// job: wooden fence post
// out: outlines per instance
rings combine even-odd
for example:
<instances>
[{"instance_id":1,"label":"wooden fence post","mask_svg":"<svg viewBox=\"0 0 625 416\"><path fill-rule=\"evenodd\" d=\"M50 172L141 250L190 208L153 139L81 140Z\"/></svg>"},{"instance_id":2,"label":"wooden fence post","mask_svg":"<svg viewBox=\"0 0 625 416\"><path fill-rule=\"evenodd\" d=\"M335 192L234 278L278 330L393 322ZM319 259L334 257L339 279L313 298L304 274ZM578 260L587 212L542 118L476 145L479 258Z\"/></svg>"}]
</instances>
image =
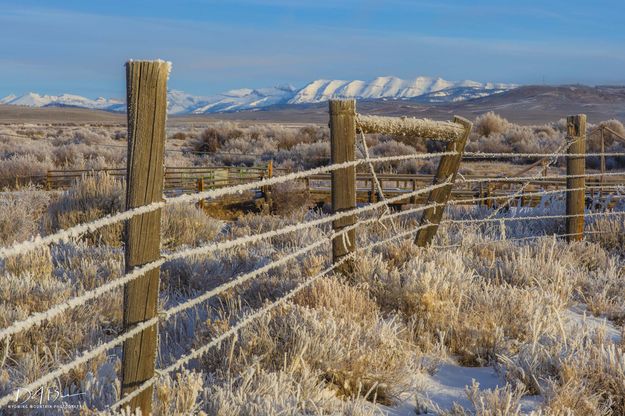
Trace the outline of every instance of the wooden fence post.
<instances>
[{"instance_id":1,"label":"wooden fence post","mask_svg":"<svg viewBox=\"0 0 625 416\"><path fill-rule=\"evenodd\" d=\"M375 181L373 177L371 177L370 182L369 199L369 203L373 203L377 202L376 186Z\"/></svg>"},{"instance_id":2,"label":"wooden fence post","mask_svg":"<svg viewBox=\"0 0 625 416\"><path fill-rule=\"evenodd\" d=\"M131 61L126 64L127 85L128 147L126 208L131 209L162 200L164 176L164 150L167 101L166 92L170 64L162 61ZM154 375L158 325L154 325L124 342L122 368L122 395L129 393ZM125 263L127 271L160 258L160 229L161 209L149 213L135 216L126 223L125 242ZM148 272L142 277L127 284L124 293L123 323L125 330L156 316L158 303L160 268ZM149 387L130 401L129 406L133 412L139 407L145 416L151 413L153 389Z\"/></svg>"},{"instance_id":3,"label":"wooden fence post","mask_svg":"<svg viewBox=\"0 0 625 416\"><path fill-rule=\"evenodd\" d=\"M201 177L197 179L197 192L199 193L204 192L204 179L205 178ZM204 209L205 207L205 201L204 199L200 199L198 202L198 206L200 209Z\"/></svg>"},{"instance_id":4,"label":"wooden fence post","mask_svg":"<svg viewBox=\"0 0 625 416\"><path fill-rule=\"evenodd\" d=\"M330 120L331 152L331 165L355 160L355 140L356 136L355 121L355 100L330 100L329 104ZM356 175L355 166L332 171L331 178L331 197L333 213L354 209L356 205ZM333 263L355 250L355 243L356 234L354 228L346 233L346 238L337 237L332 240ZM333 230L338 231L355 223L355 214L333 221ZM336 269L348 275L353 268L351 261L346 261Z\"/></svg>"},{"instance_id":5,"label":"wooden fence post","mask_svg":"<svg viewBox=\"0 0 625 416\"><path fill-rule=\"evenodd\" d=\"M446 186L432 190L427 200L426 205L435 203L440 204L446 204L449 200L460 164L466 143L472 128L472 122L456 115L453 120L464 127L464 133L458 140L450 142L447 146L446 151L451 152L458 152L458 154L440 157L441 159L433 183L438 184L442 183L450 179L450 184ZM419 230L414 241L420 248L429 245L437 232L439 224L443 214L445 206L436 206L438 207L429 208L424 211L421 218L420 226L428 224L435 224L435 225Z\"/></svg>"},{"instance_id":6,"label":"wooden fence post","mask_svg":"<svg viewBox=\"0 0 625 416\"><path fill-rule=\"evenodd\" d=\"M410 197L410 204L416 205L418 201L418 195L414 194ZM411 184L411 188L412 192L416 192L417 190L417 183L416 179L413 178Z\"/></svg>"},{"instance_id":7,"label":"wooden fence post","mask_svg":"<svg viewBox=\"0 0 625 416\"><path fill-rule=\"evenodd\" d=\"M568 191L566 201L567 215L578 215L575 217L567 217L566 222L567 241L579 241L583 239L584 221L585 199L585 177L567 178L567 190L578 188L584 189L573 191ZM574 157L567 157L567 175L585 175L586 131L586 115L582 114L567 117L567 140L570 144L568 150L568 154L579 154L582 156Z\"/></svg>"},{"instance_id":8,"label":"wooden fence post","mask_svg":"<svg viewBox=\"0 0 625 416\"><path fill-rule=\"evenodd\" d=\"M270 185L266 185L263 190L264 202L265 203L267 207L267 211L270 212L272 211L273 200L272 195L272 186ZM267 169L267 173L266 171L267 178L272 178L273 176L273 159L268 162Z\"/></svg>"}]
</instances>

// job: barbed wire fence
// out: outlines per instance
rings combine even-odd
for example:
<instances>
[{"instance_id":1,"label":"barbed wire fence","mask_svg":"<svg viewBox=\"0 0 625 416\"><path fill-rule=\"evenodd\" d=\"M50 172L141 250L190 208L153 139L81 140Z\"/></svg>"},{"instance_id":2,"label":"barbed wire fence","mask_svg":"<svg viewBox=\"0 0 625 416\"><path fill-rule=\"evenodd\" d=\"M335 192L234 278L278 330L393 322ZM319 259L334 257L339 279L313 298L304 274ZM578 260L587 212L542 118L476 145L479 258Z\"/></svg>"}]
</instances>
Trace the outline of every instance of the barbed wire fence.
<instances>
[{"instance_id":1,"label":"barbed wire fence","mask_svg":"<svg viewBox=\"0 0 625 416\"><path fill-rule=\"evenodd\" d=\"M124 333L108 341L91 348L22 388L34 392L112 348L124 344L122 375L122 391L118 400L109 406L109 411L127 407L149 413L152 405L153 387L160 378L180 370L230 337L235 337L251 322L291 300L295 295L331 273L350 271L349 265L359 253L429 230L424 245L430 245L439 225L468 224L484 224L555 219L575 219L583 221L587 217L616 217L625 215L625 211L585 212L576 205L564 214L530 215L497 218L498 211L484 218L440 220L446 206L497 200L502 196L491 196L463 199L450 199L452 186L462 183L471 184L511 180L518 181L524 178L486 178L474 179L456 178L460 156L469 154L473 157L512 157L508 154L465 153L463 141L472 129L469 122L437 122L425 120L357 115L354 101L330 101L332 154L330 165L223 188L168 198L162 197L162 165L164 125L165 109L162 102L166 85L163 81L163 71L169 72L167 63L139 61L127 63L129 83L148 83L140 88L129 88L129 118L134 117L129 129L130 164L138 164L129 170L128 181L140 189L154 189L159 196L121 212L48 235L0 248L0 260L30 252L44 246L74 239L82 235L119 222L144 221L167 206L238 194L252 189L298 180L321 173L332 173L332 213L323 217L265 232L166 253L159 251L144 254L139 263L129 264L129 251L137 249L126 245L126 272L120 277L65 301L42 312L37 312L0 330L0 340L7 340L12 336L32 329L119 288L125 288L124 303L135 302L141 305L152 302L158 305L158 291L130 294L127 287L141 282L158 271L167 262L199 256L269 240L275 237L332 224L332 231L319 240L298 249L252 271L240 274L227 282L164 310L155 309L135 322L125 321ZM332 260L326 268L305 280L275 300L246 315L230 328L205 344L188 352L166 367L157 369L154 361L128 354L128 343L138 340L149 343L140 345L139 351L153 358L158 347L156 337L158 325L183 312L196 307L240 285L244 284L326 245L332 244ZM356 205L356 166L367 165L380 193L383 189L373 166L379 163L440 157L439 171L432 185L361 206ZM367 152L364 134L374 132L440 140L454 149L440 152L371 158ZM416 213L422 213L421 224L405 231L394 230L390 237L360 247L356 245L355 230L366 225L389 221ZM566 189L535 191L524 196L538 196L559 194L585 196L585 183L575 186L569 181ZM571 146L566 146L552 154L525 154L521 157L548 157L580 160L593 154L567 152ZM391 211L391 205L427 193L426 203L400 211ZM137 65L159 69L154 78L146 77L138 81L131 76ZM140 243L159 234L158 224L151 228L145 227L133 236ZM596 175L577 170L552 176L557 179L583 179ZM355 141L357 130L362 134L365 158L355 159ZM16 400L13 394L0 397L0 408ZM148 365L130 376L128 368L137 368L139 358ZM144 171L136 170L147 158L155 162ZM560 236L579 238L581 232L567 228L567 233ZM154 92L163 96L152 97L139 96L138 90ZM544 237L539 235L507 240L518 241ZM383 212L366 218L357 218L360 214ZM625 175L625 172L605 172L600 175ZM583 141L580 135L571 137L571 143ZM462 246L457 244L431 247L446 248ZM508 206L518 195L503 203ZM143 129L146 123L156 129ZM425 216L428 211L437 214Z\"/></svg>"}]
</instances>

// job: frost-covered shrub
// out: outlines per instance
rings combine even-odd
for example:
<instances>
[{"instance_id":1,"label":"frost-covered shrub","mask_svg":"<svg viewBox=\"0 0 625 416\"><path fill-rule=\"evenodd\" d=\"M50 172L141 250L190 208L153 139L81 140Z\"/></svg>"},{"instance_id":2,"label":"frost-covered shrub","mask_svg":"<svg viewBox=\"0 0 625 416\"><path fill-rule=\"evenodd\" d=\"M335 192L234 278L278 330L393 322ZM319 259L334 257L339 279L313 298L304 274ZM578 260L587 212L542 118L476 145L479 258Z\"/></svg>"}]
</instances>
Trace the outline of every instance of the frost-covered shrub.
<instances>
[{"instance_id":1,"label":"frost-covered shrub","mask_svg":"<svg viewBox=\"0 0 625 416\"><path fill-rule=\"evenodd\" d=\"M101 172L93 175L86 175L67 190L62 193L58 199L49 205L46 226L48 232L52 232L86 222L98 219L107 215L124 210L125 187L122 181L105 173ZM114 246L119 245L123 227L123 223L118 223L107 226L85 236L88 241Z\"/></svg>"},{"instance_id":2,"label":"frost-covered shrub","mask_svg":"<svg viewBox=\"0 0 625 416\"><path fill-rule=\"evenodd\" d=\"M54 168L53 162L48 159L40 160L34 156L30 155L16 155L0 161L0 188L7 187L18 187L27 186L31 183L38 183L46 175L47 171Z\"/></svg>"},{"instance_id":3,"label":"frost-covered shrub","mask_svg":"<svg viewBox=\"0 0 625 416\"><path fill-rule=\"evenodd\" d=\"M489 137L493 134L502 134L507 130L509 126L509 122L503 118L491 111L480 116L475 120L474 127L475 131L481 136Z\"/></svg>"},{"instance_id":4,"label":"frost-covered shrub","mask_svg":"<svg viewBox=\"0 0 625 416\"><path fill-rule=\"evenodd\" d=\"M166 207L162 210L161 221L162 246L166 248L171 249L181 246L194 246L212 241L220 231L224 223L211 217L201 209L193 205L185 204L174 204Z\"/></svg>"},{"instance_id":5,"label":"frost-covered shrub","mask_svg":"<svg viewBox=\"0 0 625 416\"><path fill-rule=\"evenodd\" d=\"M200 399L204 390L204 375L200 373L184 370L174 375L169 375L155 385L155 390L156 398L154 412L154 416L194 415L200 414L201 408Z\"/></svg>"},{"instance_id":6,"label":"frost-covered shrub","mask_svg":"<svg viewBox=\"0 0 625 416\"><path fill-rule=\"evenodd\" d=\"M295 212L301 210L308 210L312 203L309 191L304 182L297 182L293 181L274 185L271 190L273 203L272 211L278 215L283 215Z\"/></svg>"},{"instance_id":7,"label":"frost-covered shrub","mask_svg":"<svg viewBox=\"0 0 625 416\"><path fill-rule=\"evenodd\" d=\"M253 360L270 372L286 368L297 373L304 368L319 373L321 379L328 384L328 388L340 397L357 397L370 393L370 398L385 403L393 402L406 387L413 367L413 354L402 339L403 327L399 323L382 320L376 316L364 323L345 319L326 310L305 308L297 305L291 305L286 309L257 320L242 332L236 344L225 343L223 347L214 351L204 362L207 369L219 366L223 372L226 368L239 372L245 371L248 360ZM227 322L222 322L220 326L209 327L211 333L218 333L227 328ZM232 353L226 354L232 347Z\"/></svg>"},{"instance_id":8,"label":"frost-covered shrub","mask_svg":"<svg viewBox=\"0 0 625 416\"><path fill-rule=\"evenodd\" d=\"M39 233L41 217L47 207L51 195L47 192L31 187L19 191L11 192L4 192L0 193L0 245L8 245L14 242L23 241Z\"/></svg>"}]
</instances>

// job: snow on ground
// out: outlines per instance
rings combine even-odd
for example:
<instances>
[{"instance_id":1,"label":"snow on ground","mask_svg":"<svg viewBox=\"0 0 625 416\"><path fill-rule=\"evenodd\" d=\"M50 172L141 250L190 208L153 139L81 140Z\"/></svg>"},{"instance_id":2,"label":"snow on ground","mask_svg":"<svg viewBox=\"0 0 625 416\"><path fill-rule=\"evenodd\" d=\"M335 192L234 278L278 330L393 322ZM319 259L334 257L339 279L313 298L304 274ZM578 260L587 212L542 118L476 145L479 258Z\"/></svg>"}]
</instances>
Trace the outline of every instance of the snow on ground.
<instances>
[{"instance_id":1,"label":"snow on ground","mask_svg":"<svg viewBox=\"0 0 625 416\"><path fill-rule=\"evenodd\" d=\"M587 311L586 306L582 304L578 304L571 307L566 311L564 317L565 325L576 326L586 326L592 329L604 328L607 336L615 343L619 343L621 339L621 334L618 328L614 324L613 322L605 318L597 317L593 316L590 312Z\"/></svg>"},{"instance_id":2,"label":"snow on ground","mask_svg":"<svg viewBox=\"0 0 625 416\"><path fill-rule=\"evenodd\" d=\"M481 367L463 367L452 360L438 366L433 374L417 374L414 381L414 390L406 394L403 403L394 407L381 406L382 411L391 416L436 415L429 403L433 403L444 410L450 410L454 403L458 404L467 409L474 410L474 409L465 392L465 388L471 385L474 380L478 382L481 390L498 388L507 385L502 374L497 372L493 366ZM603 327L609 337L615 342L620 342L621 335L617 327L607 319L593 316L586 310L585 305L580 304L570 307L563 316L563 326L586 326L595 329ZM523 413L528 414L538 409L542 401L541 396L525 396L521 402L521 409Z\"/></svg>"},{"instance_id":3,"label":"snow on ground","mask_svg":"<svg viewBox=\"0 0 625 416\"><path fill-rule=\"evenodd\" d=\"M391 416L435 415L436 414L428 404L430 402L435 404L444 410L449 410L456 403L467 409L474 409L465 393L465 387L470 386L474 380L478 382L481 390L502 387L506 384L502 374L497 373L493 366L483 367L463 367L454 362L440 364L433 375L419 374L415 379L415 391L407 393L405 401L401 405L391 408L386 407L382 410ZM526 396L522 402L522 411L528 413L537 409L541 401L540 396ZM421 413L416 413L419 407Z\"/></svg>"}]
</instances>

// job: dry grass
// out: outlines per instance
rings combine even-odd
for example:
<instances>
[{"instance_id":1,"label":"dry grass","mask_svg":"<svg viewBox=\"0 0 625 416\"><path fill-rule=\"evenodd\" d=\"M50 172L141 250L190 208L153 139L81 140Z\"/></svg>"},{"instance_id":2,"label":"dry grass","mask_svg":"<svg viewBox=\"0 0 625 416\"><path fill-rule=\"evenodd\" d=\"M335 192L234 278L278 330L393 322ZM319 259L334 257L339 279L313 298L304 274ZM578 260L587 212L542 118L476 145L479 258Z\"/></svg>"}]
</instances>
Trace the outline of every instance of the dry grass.
<instances>
[{"instance_id":1,"label":"dry grass","mask_svg":"<svg viewBox=\"0 0 625 416\"><path fill-rule=\"evenodd\" d=\"M381 404L395 405L412 389L415 375L431 376L439 362L450 361L469 366L495 365L507 382L498 389L483 390L475 382L465 390L471 406L440 409L440 415L520 415L519 404L526 394L541 394L544 400L537 411L545 415L596 415L625 414L625 358L622 341L612 333L624 323L625 272L623 224L612 219L591 221L589 228L606 233L589 235L587 242L570 244L547 237L533 242L487 241L499 236L498 228L442 227L434 244L463 243L461 247L417 249L410 241L394 243L357 256L354 276L329 275L296 296L293 301L258 320L182 372L163 378L156 386L155 414L260 415L383 415ZM121 276L124 252L118 247L121 227L2 262L0 266L0 328ZM0 394L5 394L77 356L83 350L121 333L121 289L10 340L0 340ZM162 324L158 366L169 364L193 347L201 346L258 307L276 299L327 266L327 245ZM0 244L4 245L123 209L124 184L109 176L88 176L66 191L55 195L32 188L0 195ZM162 267L161 308L174 305L324 237L328 226L274 238L262 243L169 263ZM306 210L306 199L296 187L274 188L274 200L287 209L272 215L249 214L232 221L218 221L192 205L164 209L162 219L164 251L263 232L324 215ZM224 126L204 135L203 143L218 143L220 151L261 151L280 164L298 167L315 165L329 153L325 129L290 129ZM56 381L65 391L87 393L74 401L83 405L83 414L105 408L119 397L119 348ZM561 125L520 128L490 115L479 125L485 135L475 138L520 149L536 145L531 138L556 143L562 136ZM58 134L66 147L55 162L74 164L79 160L69 139L86 148L112 139L113 135L65 131ZM369 144L375 155L412 151L389 137L374 137ZM561 227L553 220L534 225L511 225L505 232L510 238ZM359 247L393 234L393 230L375 224L358 230ZM583 310L607 322L605 328L576 318L573 310ZM190 163L227 163L227 158L177 155ZM191 144L201 131L184 131L174 139L182 145ZM477 209L455 209L450 216L487 215ZM415 227L416 217L397 222L399 232ZM45 143L47 129L33 129L32 135ZM387 170L415 170L423 166L388 166Z\"/></svg>"},{"instance_id":2,"label":"dry grass","mask_svg":"<svg viewBox=\"0 0 625 416\"><path fill-rule=\"evenodd\" d=\"M47 231L51 232L62 229L66 229L72 226L97 219L124 209L124 203L125 187L122 181L105 173L98 173L94 175L86 175L66 191L56 200L51 203L48 209L48 218L45 225ZM106 245L116 246L120 244L123 223L118 223L103 228L93 233L88 234L84 238L89 241Z\"/></svg>"},{"instance_id":3,"label":"dry grass","mask_svg":"<svg viewBox=\"0 0 625 416\"><path fill-rule=\"evenodd\" d=\"M171 127L168 132L166 162L170 166L196 166L219 165L241 166L262 165L271 160L279 167L295 170L310 168L326 164L330 157L329 132L326 127L291 128L274 124L242 125L231 122L215 122L209 128L185 127ZM15 125L0 127L0 186L19 187L31 182L40 183L49 169L95 169L125 166L126 132L115 125L58 126L38 125ZM520 126L510 122L491 112L478 117L475 121L475 129L470 138L467 150L489 152L521 152L552 151L564 142L566 126L559 123L531 126ZM367 140L372 156L388 156L440 150L435 143L381 135L369 135ZM426 161L403 162L379 165L381 171L403 173L430 173L436 168ZM622 151L625 147L611 135L606 134L606 151ZM625 129L617 120L608 120L601 123L620 133L625 133ZM618 158L607 158L608 168L622 166L625 161ZM589 151L597 150L598 136L589 138ZM589 166L598 167L598 159L590 158ZM527 159L517 159L513 163L528 163Z\"/></svg>"}]
</instances>

